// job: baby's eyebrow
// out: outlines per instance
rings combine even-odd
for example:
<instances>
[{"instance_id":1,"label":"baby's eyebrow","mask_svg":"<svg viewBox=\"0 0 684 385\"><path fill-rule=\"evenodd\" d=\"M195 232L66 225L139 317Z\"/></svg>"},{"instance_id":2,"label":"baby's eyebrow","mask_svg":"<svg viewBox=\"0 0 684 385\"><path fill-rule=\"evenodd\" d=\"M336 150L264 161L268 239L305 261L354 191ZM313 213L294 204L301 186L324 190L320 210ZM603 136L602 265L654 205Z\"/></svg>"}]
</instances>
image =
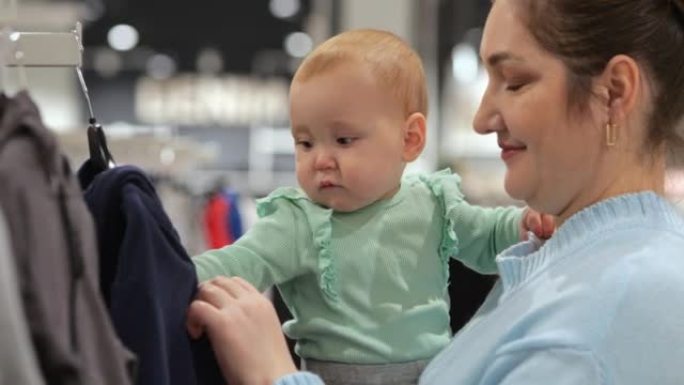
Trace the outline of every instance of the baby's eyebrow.
<instances>
[{"instance_id":1,"label":"baby's eyebrow","mask_svg":"<svg viewBox=\"0 0 684 385\"><path fill-rule=\"evenodd\" d=\"M331 127L336 130L352 130L356 128L356 125L353 123L348 121L336 120L331 123Z\"/></svg>"},{"instance_id":2,"label":"baby's eyebrow","mask_svg":"<svg viewBox=\"0 0 684 385\"><path fill-rule=\"evenodd\" d=\"M307 126L301 125L297 125L299 126L294 126L292 129L292 133L293 135L298 134L308 134L310 131Z\"/></svg>"}]
</instances>

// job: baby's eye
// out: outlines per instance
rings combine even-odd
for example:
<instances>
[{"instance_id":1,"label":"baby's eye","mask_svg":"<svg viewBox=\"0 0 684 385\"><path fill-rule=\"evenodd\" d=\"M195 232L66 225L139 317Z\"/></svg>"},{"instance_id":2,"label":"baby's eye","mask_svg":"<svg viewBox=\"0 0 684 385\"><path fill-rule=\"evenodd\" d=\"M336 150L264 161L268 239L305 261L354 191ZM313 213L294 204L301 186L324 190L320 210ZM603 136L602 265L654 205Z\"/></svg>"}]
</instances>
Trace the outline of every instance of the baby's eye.
<instances>
[{"instance_id":1,"label":"baby's eye","mask_svg":"<svg viewBox=\"0 0 684 385\"><path fill-rule=\"evenodd\" d=\"M349 137L339 137L341 138L337 138L337 143L341 145L349 145L354 142L354 140L357 138Z\"/></svg>"},{"instance_id":2,"label":"baby's eye","mask_svg":"<svg viewBox=\"0 0 684 385\"><path fill-rule=\"evenodd\" d=\"M296 146L299 146L305 149L309 149L312 147L312 143L310 141L304 140L296 140L295 143Z\"/></svg>"}]
</instances>

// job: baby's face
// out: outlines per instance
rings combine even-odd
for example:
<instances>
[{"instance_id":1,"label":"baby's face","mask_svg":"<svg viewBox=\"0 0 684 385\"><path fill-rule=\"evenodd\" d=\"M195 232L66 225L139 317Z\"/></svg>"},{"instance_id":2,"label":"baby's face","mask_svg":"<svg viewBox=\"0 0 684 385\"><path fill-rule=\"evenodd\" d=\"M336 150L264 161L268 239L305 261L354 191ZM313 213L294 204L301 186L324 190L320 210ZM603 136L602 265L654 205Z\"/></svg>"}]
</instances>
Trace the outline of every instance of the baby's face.
<instances>
[{"instance_id":1,"label":"baby's face","mask_svg":"<svg viewBox=\"0 0 684 385\"><path fill-rule=\"evenodd\" d=\"M322 205L338 211L347 212L357 210L378 200L391 197L398 189L405 164L404 145L405 118L402 108L390 91L378 84L370 71L364 67L350 62L314 76L306 80L293 82L290 93L290 111L296 158L296 171L299 184L311 199Z\"/></svg>"}]
</instances>

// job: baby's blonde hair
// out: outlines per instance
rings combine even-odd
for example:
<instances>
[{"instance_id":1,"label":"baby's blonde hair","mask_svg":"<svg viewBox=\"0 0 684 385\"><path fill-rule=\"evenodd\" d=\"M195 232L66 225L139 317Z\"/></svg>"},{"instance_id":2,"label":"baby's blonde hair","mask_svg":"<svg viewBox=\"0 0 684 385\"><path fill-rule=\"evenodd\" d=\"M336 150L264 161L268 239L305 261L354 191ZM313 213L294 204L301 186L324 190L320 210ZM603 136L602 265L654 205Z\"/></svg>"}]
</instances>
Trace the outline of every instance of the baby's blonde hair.
<instances>
[{"instance_id":1,"label":"baby's blonde hair","mask_svg":"<svg viewBox=\"0 0 684 385\"><path fill-rule=\"evenodd\" d=\"M370 29L361 29L343 32L327 40L310 53L301 64L294 76L293 82L303 82L316 75L324 73L344 63L357 61L368 66L379 81L389 89L403 105L404 114L408 117L411 113L419 112L426 116L428 108L427 93L425 75L421 60L417 53L402 39L390 32Z\"/></svg>"}]
</instances>

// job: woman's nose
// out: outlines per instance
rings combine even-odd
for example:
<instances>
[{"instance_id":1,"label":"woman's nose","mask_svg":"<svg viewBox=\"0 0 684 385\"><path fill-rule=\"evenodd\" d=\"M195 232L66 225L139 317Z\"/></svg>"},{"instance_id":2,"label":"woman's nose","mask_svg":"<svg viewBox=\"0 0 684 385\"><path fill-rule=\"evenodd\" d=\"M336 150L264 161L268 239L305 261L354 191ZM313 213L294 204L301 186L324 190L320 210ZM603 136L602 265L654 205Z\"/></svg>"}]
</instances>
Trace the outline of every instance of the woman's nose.
<instances>
[{"instance_id":1,"label":"woman's nose","mask_svg":"<svg viewBox=\"0 0 684 385\"><path fill-rule=\"evenodd\" d=\"M475 131L480 134L487 134L498 131L501 125L501 117L494 107L491 98L486 91L482 99L473 120L473 126Z\"/></svg>"}]
</instances>

